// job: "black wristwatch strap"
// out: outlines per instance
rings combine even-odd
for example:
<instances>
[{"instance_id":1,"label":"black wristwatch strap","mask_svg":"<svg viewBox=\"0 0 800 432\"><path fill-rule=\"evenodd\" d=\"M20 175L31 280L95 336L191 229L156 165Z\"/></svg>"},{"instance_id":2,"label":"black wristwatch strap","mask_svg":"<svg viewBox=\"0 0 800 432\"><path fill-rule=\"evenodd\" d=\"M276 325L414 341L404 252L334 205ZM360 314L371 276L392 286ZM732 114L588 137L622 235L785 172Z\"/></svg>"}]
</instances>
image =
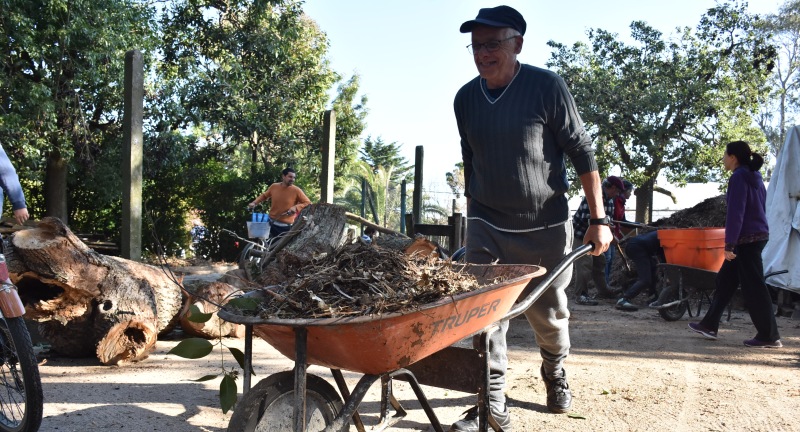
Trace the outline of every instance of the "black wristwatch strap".
<instances>
[{"instance_id":1,"label":"black wristwatch strap","mask_svg":"<svg viewBox=\"0 0 800 432\"><path fill-rule=\"evenodd\" d=\"M607 225L611 222L609 217L605 215L605 217L597 219L589 219L589 225Z\"/></svg>"}]
</instances>

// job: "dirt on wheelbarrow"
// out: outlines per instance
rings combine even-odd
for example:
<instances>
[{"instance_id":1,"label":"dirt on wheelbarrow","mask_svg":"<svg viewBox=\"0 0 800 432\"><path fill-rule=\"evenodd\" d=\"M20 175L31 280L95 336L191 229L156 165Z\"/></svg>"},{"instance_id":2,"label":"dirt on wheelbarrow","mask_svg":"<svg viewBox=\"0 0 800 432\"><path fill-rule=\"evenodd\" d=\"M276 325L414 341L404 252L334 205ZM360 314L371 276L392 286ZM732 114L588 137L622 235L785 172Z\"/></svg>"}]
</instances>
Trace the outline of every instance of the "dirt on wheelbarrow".
<instances>
[{"instance_id":1,"label":"dirt on wheelbarrow","mask_svg":"<svg viewBox=\"0 0 800 432\"><path fill-rule=\"evenodd\" d=\"M552 431L800 431L796 412L800 412L800 322L784 317L778 318L784 348L776 350L746 348L741 343L755 334L747 312L734 309L731 321L722 324L719 341L709 341L687 330L688 316L676 322L665 322L655 311L644 308L636 312L615 311L612 300L602 300L599 306L572 305L571 330L572 350L565 367L574 397L572 414L549 414L545 406L545 391L538 372L540 362L532 331L524 319L513 319L508 339L510 360L507 391L515 431L547 430ZM168 431L172 432L225 431L231 414L222 414L218 399L219 379L205 382L192 381L206 375L220 373L220 366L235 367L228 352L191 361L166 353L182 339L180 330L158 341L155 352L145 361L122 367L100 366L95 359L73 359L42 355L41 371L45 401L42 431ZM445 429L477 400L473 395L424 386L426 394ZM433 431L407 383L395 382L395 394L409 414L393 427L392 431ZM254 383L276 372L290 370L294 364L258 338L254 343ZM368 425L377 423L380 385L373 387L359 409ZM333 382L329 371L313 365L308 371ZM351 389L360 377L357 373L344 372ZM243 340L225 339L222 344L243 349Z\"/></svg>"}]
</instances>

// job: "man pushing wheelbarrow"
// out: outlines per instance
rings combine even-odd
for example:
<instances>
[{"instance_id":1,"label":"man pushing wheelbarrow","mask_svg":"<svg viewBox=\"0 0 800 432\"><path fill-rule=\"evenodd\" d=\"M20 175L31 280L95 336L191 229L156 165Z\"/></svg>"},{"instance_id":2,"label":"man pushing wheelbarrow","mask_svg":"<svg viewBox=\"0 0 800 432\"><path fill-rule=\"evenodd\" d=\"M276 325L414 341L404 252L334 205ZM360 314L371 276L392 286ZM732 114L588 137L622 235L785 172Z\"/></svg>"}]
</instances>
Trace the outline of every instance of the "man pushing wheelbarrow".
<instances>
[{"instance_id":1,"label":"man pushing wheelbarrow","mask_svg":"<svg viewBox=\"0 0 800 432\"><path fill-rule=\"evenodd\" d=\"M519 12L508 6L480 9L476 18L463 23L460 28L461 33L471 33L471 43L468 47L480 75L461 87L455 98L454 107L461 144L469 221L466 236L466 261L470 263L535 264L550 269L574 247L566 193L568 186L564 156L568 156L578 174L589 205L591 221L583 241L595 243L594 256L606 251L612 238L600 193L601 183L590 137L585 130L574 101L562 78L552 72L518 62L517 57L523 46L526 22ZM547 407L553 413L563 413L570 410L572 398L564 368L570 345L568 329L569 313L565 291L571 277L571 272L564 272L524 314L534 330L542 358L541 373L547 392ZM489 348L491 414L504 431L511 430L511 418L504 395L506 367L508 362L506 340L508 325L506 320L491 337ZM450 432L478 431L478 408L472 407L464 418L451 426Z\"/></svg>"}]
</instances>

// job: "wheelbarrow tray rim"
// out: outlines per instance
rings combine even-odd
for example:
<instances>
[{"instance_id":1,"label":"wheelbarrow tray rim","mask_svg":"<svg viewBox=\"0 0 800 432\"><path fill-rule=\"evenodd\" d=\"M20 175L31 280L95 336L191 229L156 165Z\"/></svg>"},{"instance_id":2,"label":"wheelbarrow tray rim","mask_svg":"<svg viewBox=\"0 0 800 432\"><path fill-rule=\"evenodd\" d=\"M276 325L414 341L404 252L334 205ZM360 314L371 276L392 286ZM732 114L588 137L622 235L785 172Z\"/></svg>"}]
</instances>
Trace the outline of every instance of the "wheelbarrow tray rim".
<instances>
[{"instance_id":1,"label":"wheelbarrow tray rim","mask_svg":"<svg viewBox=\"0 0 800 432\"><path fill-rule=\"evenodd\" d=\"M513 265L507 264L464 264L465 270L473 272L477 270L503 268L526 269L530 272L495 283L485 285L477 289L452 296L444 297L434 302L428 303L418 308L397 312L382 313L366 315L322 318L300 318L296 319L266 318L239 314L224 307L218 311L218 316L226 321L238 324L246 324L259 325L263 324L272 325L294 327L327 326L333 325L366 323L406 315L419 313L431 309L437 308L447 304L455 303L466 298L483 295L494 290L518 283L524 280L531 280L546 273L546 269L540 266L524 264ZM262 298L269 298L262 292L265 288L249 291L243 297Z\"/></svg>"},{"instance_id":2,"label":"wheelbarrow tray rim","mask_svg":"<svg viewBox=\"0 0 800 432\"><path fill-rule=\"evenodd\" d=\"M403 312L336 318L304 319L263 319L259 317L246 317L220 311L220 318L234 322L253 325L253 332L288 358L295 360L299 354L297 350L304 350L307 363L368 374L381 374L407 366L484 329L504 318L520 294L533 278L546 272L543 267L528 265L468 265L467 270L475 274L481 284L503 275L509 278L497 283L491 283L469 292L443 298L418 308ZM301 327L308 343L298 345L296 338Z\"/></svg>"}]
</instances>

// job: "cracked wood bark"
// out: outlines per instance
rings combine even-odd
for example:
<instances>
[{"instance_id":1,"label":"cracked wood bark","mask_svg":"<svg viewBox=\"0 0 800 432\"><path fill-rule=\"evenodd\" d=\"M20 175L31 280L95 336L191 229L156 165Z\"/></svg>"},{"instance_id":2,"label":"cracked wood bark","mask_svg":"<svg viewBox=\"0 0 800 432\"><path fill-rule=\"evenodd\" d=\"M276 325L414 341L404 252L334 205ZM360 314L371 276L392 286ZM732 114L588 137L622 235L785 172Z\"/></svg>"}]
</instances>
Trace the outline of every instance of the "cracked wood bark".
<instances>
[{"instance_id":1,"label":"cracked wood bark","mask_svg":"<svg viewBox=\"0 0 800 432\"><path fill-rule=\"evenodd\" d=\"M159 268L126 259L102 255L89 248L68 229L58 218L43 218L36 228L16 232L11 238L6 253L12 280L18 287L27 311L26 318L40 322L40 333L50 342L52 349L68 356L81 357L96 355L102 364L116 364L141 360L147 357L153 348L159 333L168 331L176 324L182 298L179 286Z\"/></svg>"},{"instance_id":2,"label":"cracked wood bark","mask_svg":"<svg viewBox=\"0 0 800 432\"><path fill-rule=\"evenodd\" d=\"M214 339L222 337L231 337L240 338L244 337L244 325L227 322L219 318L216 313L219 308L242 291L237 288L224 282L212 282L198 287L185 303L179 314L181 327L187 334L208 339ZM189 321L191 305L196 305L201 313L211 313L212 317L208 321L200 323Z\"/></svg>"},{"instance_id":3,"label":"cracked wood bark","mask_svg":"<svg viewBox=\"0 0 800 432\"><path fill-rule=\"evenodd\" d=\"M363 219L347 212L345 208L334 204L318 203L309 206L303 211L290 231L278 241L274 250L267 255L261 265L261 274L256 277L256 281L263 286L279 284L294 276L291 271L292 268L300 268L314 259L332 252L347 242L358 241L347 236L347 219L361 223ZM386 229L380 230L395 235L377 236L375 243L383 247L404 251L409 254L413 253L438 254L437 245L423 237L412 239L400 233Z\"/></svg>"}]
</instances>

